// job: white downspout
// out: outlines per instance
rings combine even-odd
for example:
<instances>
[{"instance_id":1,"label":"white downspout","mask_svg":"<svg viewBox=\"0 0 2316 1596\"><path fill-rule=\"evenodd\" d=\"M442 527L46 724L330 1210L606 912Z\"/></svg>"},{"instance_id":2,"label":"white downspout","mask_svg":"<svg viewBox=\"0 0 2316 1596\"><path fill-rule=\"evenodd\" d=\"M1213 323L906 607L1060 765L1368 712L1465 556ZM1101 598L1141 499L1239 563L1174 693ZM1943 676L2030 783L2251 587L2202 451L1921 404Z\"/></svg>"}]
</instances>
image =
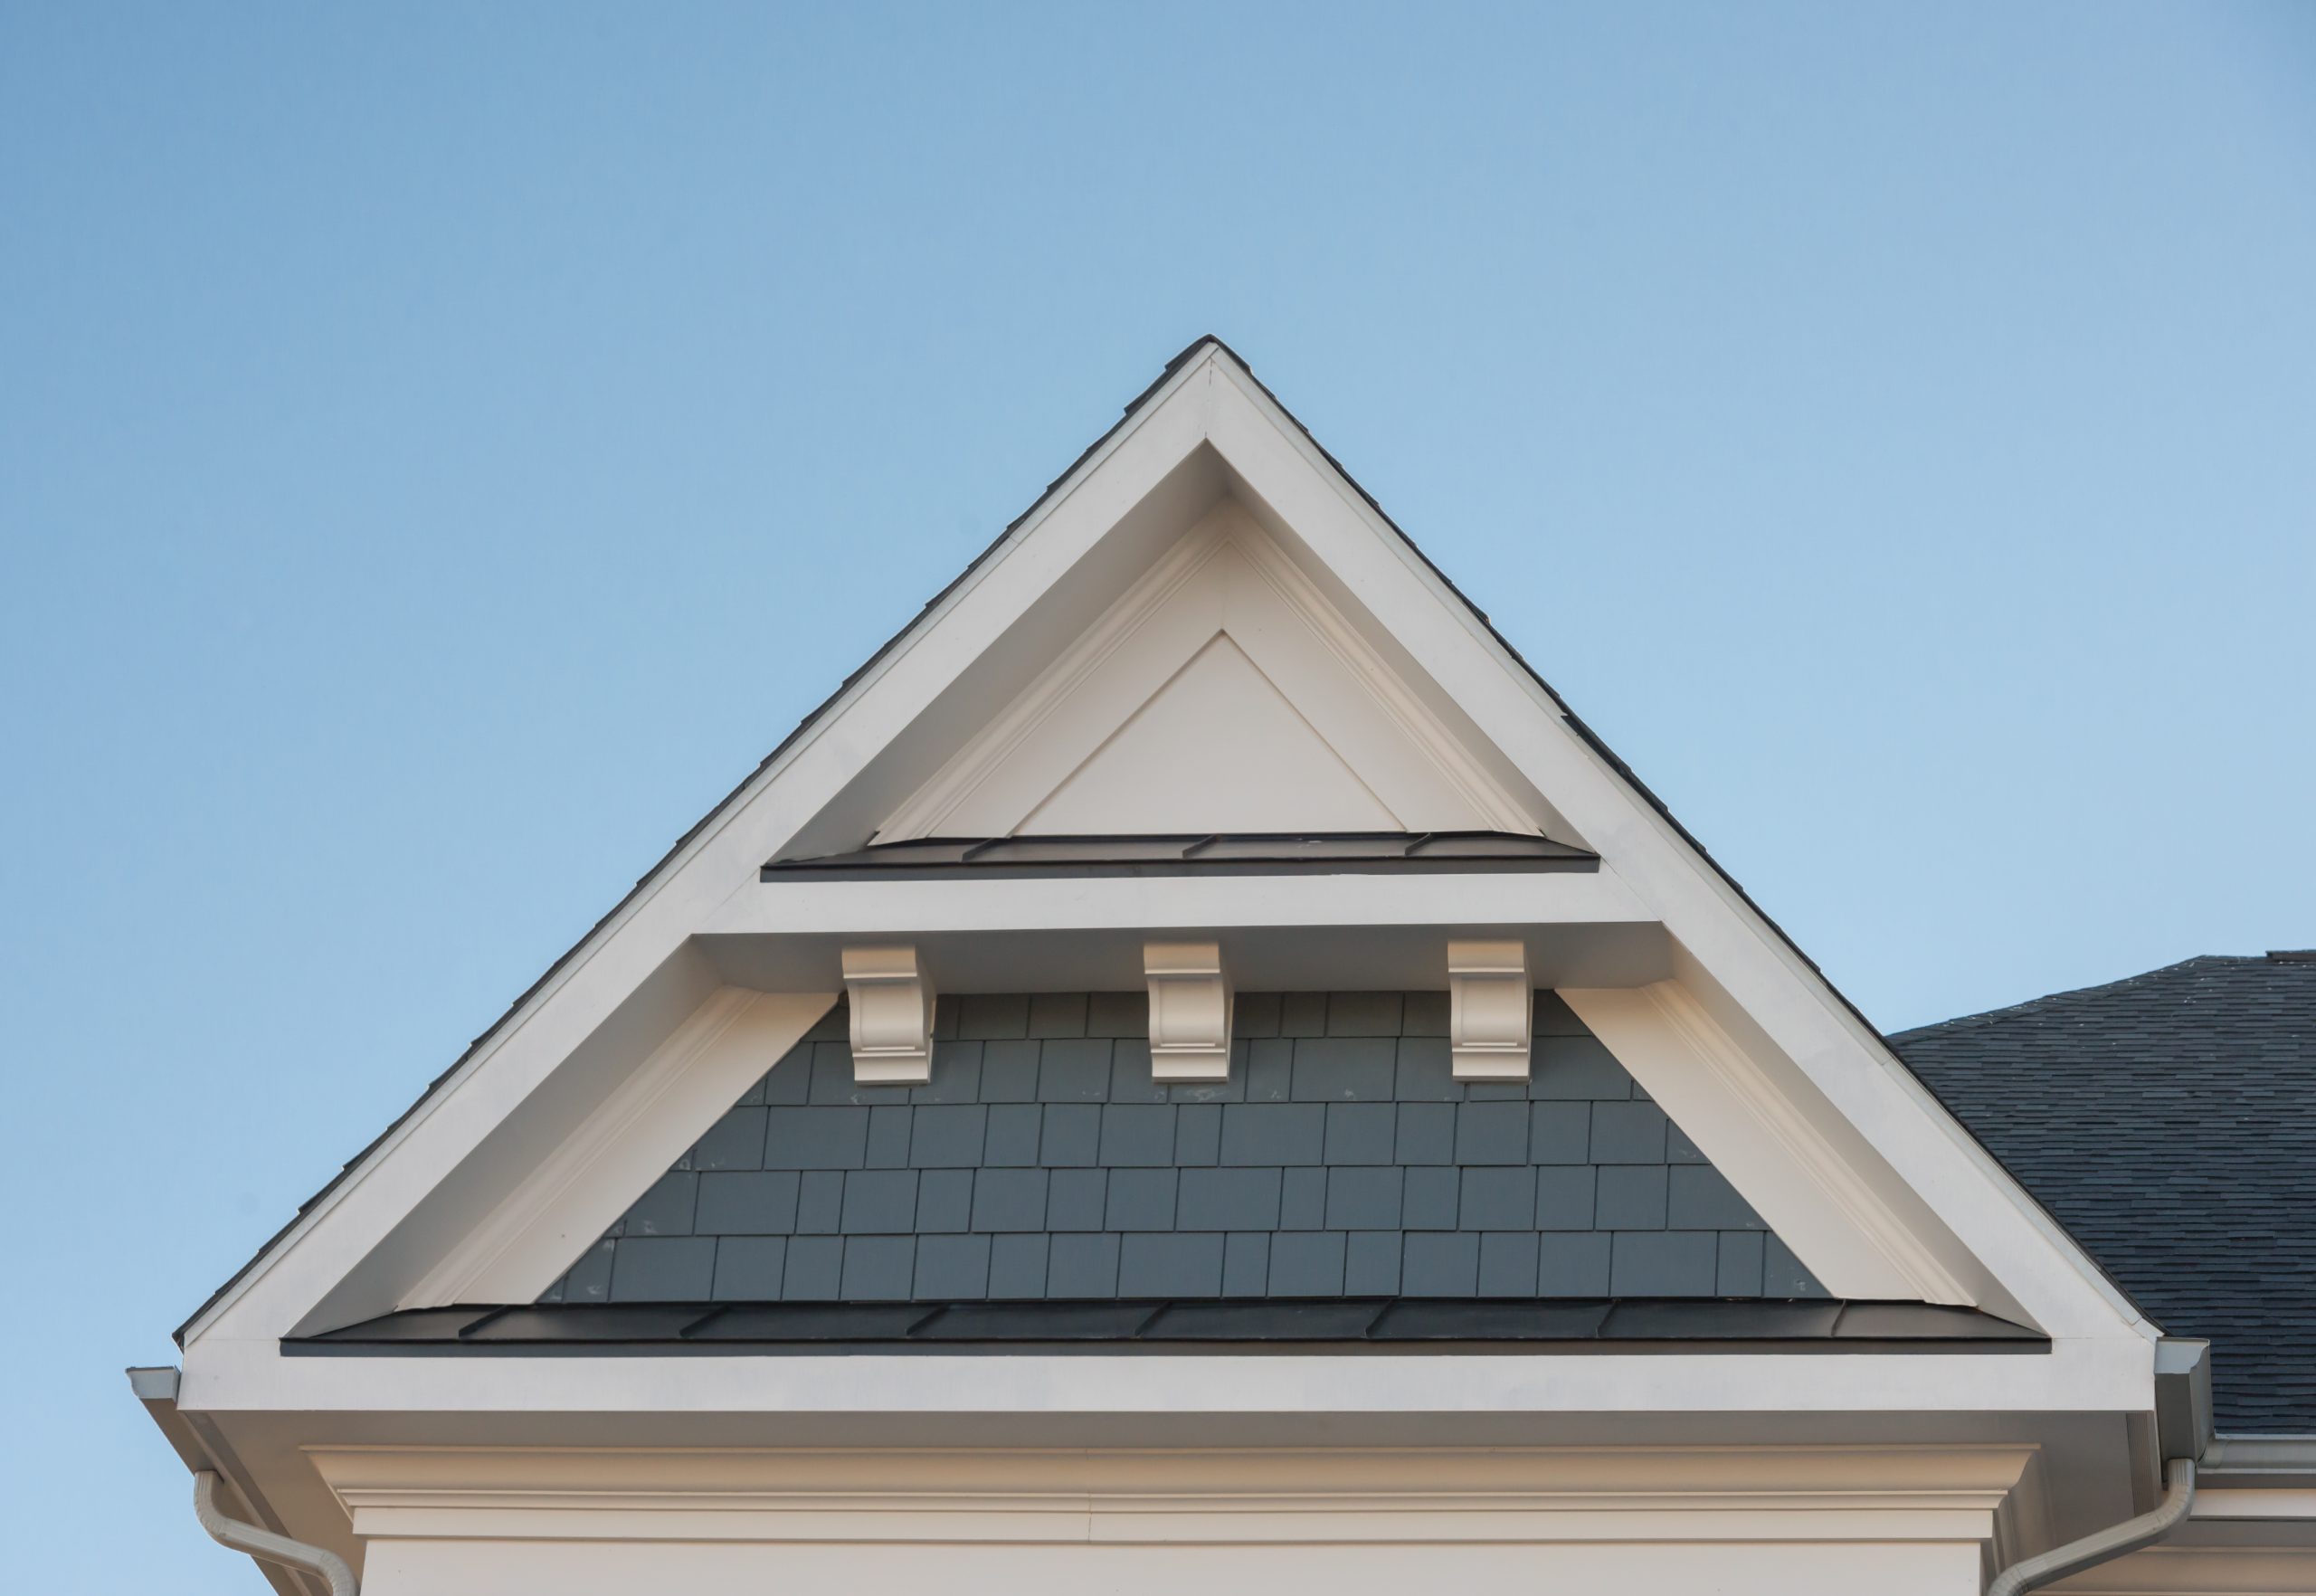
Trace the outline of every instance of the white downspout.
<instances>
[{"instance_id":1,"label":"white downspout","mask_svg":"<svg viewBox=\"0 0 2316 1596\"><path fill-rule=\"evenodd\" d=\"M2162 1539L2188 1517L2196 1492L2196 1462L2191 1458L2174 1458L2166 1464L2166 1493L2154 1509L2017 1563L2003 1571L1988 1587L1987 1596L2020 1596L2068 1574L2102 1563Z\"/></svg>"},{"instance_id":2,"label":"white downspout","mask_svg":"<svg viewBox=\"0 0 2316 1596\"><path fill-rule=\"evenodd\" d=\"M222 1544L260 1559L319 1573L326 1581L331 1596L358 1596L359 1585L349 1564L337 1553L225 1515L215 1504L218 1474L209 1468L195 1471L195 1514L204 1531Z\"/></svg>"}]
</instances>

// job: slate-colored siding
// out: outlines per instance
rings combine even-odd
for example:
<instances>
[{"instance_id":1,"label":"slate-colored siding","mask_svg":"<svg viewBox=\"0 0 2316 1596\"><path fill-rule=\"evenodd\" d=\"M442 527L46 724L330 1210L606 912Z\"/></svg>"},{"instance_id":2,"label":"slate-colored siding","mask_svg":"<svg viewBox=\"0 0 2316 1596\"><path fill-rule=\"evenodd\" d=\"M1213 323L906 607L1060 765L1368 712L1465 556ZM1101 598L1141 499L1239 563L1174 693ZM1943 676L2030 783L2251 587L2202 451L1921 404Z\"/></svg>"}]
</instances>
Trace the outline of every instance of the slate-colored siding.
<instances>
[{"instance_id":1,"label":"slate-colored siding","mask_svg":"<svg viewBox=\"0 0 2316 1596\"><path fill-rule=\"evenodd\" d=\"M1161 1085L1152 1079L1144 993L971 995L941 1003L932 1083L916 1088L854 1085L842 1003L729 1111L541 1300L643 1301L1405 1296L1582 1297L1821 1297L1823 1289L1562 1002L1540 993L1530 1082L1459 1084L1450 1075L1445 993L1248 993L1237 999L1232 1077L1227 1083Z\"/></svg>"}]
</instances>

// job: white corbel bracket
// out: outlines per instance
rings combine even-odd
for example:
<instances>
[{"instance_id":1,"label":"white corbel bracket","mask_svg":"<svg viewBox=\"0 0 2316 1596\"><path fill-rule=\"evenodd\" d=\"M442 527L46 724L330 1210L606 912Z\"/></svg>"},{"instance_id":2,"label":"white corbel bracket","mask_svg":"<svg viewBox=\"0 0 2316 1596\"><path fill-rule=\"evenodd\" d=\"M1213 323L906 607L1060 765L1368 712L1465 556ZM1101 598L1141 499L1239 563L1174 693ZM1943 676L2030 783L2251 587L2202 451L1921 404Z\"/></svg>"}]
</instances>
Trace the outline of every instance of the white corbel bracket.
<instances>
[{"instance_id":1,"label":"white corbel bracket","mask_svg":"<svg viewBox=\"0 0 2316 1596\"><path fill-rule=\"evenodd\" d=\"M929 1083L935 993L931 982L922 973L915 946L845 947L841 955L842 972L849 997L850 1041L856 1085L914 1085Z\"/></svg>"},{"instance_id":2,"label":"white corbel bracket","mask_svg":"<svg viewBox=\"0 0 2316 1596\"><path fill-rule=\"evenodd\" d=\"M1453 1078L1466 1080L1524 1080L1530 1076L1533 999L1523 942L1449 942L1448 951L1451 1006L1451 1068Z\"/></svg>"},{"instance_id":3,"label":"white corbel bracket","mask_svg":"<svg viewBox=\"0 0 2316 1596\"><path fill-rule=\"evenodd\" d=\"M1150 1002L1149 1029L1153 1078L1158 1081L1222 1081L1229 1078L1233 993L1216 943L1148 943L1144 949Z\"/></svg>"}]
</instances>

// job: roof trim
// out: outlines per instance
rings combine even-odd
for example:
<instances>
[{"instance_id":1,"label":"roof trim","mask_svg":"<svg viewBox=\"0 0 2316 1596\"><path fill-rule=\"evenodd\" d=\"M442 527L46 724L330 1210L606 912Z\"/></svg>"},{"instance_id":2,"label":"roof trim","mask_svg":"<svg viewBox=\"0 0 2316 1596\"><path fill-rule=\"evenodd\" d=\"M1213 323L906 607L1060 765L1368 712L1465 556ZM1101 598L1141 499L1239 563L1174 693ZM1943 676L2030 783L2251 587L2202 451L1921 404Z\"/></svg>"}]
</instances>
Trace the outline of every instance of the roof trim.
<instances>
[{"instance_id":1,"label":"roof trim","mask_svg":"<svg viewBox=\"0 0 2316 1596\"><path fill-rule=\"evenodd\" d=\"M965 874L990 879L1069 876L1166 876L1220 874L1399 873L1598 870L1598 854L1532 834L1486 831L1448 832L1255 833L931 838L877 844L836 855L769 861L761 868L760 879L866 880L936 879Z\"/></svg>"},{"instance_id":2,"label":"roof trim","mask_svg":"<svg viewBox=\"0 0 2316 1596\"><path fill-rule=\"evenodd\" d=\"M753 1355L843 1353L1096 1352L1240 1353L1258 1344L1348 1354L1472 1352L1640 1354L1944 1351L2047 1354L2048 1337L1979 1310L1909 1302L1686 1299L1314 1298L1310 1299L1114 1299L1057 1301L512 1305L409 1310L281 1344L286 1355Z\"/></svg>"}]
</instances>

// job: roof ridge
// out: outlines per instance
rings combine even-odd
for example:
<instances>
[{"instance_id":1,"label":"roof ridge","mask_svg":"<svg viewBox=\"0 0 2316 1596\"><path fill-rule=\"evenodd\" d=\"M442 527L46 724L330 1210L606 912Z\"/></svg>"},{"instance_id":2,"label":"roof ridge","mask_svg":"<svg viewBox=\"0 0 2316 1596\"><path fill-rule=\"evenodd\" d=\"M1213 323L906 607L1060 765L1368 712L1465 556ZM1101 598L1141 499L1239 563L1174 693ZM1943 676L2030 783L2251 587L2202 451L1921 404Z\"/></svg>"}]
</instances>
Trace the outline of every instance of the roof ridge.
<instances>
[{"instance_id":1,"label":"roof ridge","mask_svg":"<svg viewBox=\"0 0 2316 1596\"><path fill-rule=\"evenodd\" d=\"M2132 974L2040 995L2013 1003L1964 1014L1890 1034L1888 1039L1894 1046L1911 1039L1937 1031L1974 1025L2060 1004L2075 998L2131 985L2196 966L2283 963L2261 955L2205 954Z\"/></svg>"}]
</instances>

